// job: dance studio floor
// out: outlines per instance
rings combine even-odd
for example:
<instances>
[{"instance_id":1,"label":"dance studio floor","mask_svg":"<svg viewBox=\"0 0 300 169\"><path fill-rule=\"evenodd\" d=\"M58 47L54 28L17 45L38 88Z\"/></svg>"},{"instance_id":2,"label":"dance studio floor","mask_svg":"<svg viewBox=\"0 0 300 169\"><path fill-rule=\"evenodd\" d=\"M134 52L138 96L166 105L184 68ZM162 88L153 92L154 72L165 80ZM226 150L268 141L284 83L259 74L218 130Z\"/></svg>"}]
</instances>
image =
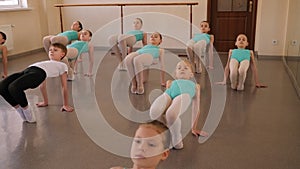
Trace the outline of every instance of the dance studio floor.
<instances>
[{"instance_id":1,"label":"dance studio floor","mask_svg":"<svg viewBox=\"0 0 300 169\"><path fill-rule=\"evenodd\" d=\"M128 157L130 146L130 140L139 123L148 119L147 113L151 103L164 89L159 84L159 72L154 69L150 71L148 81L145 85L146 95L134 95L129 93L127 76L126 71L118 71L116 58L105 51L97 50L95 54L96 62L94 69L95 74L93 78L83 77L83 72L87 70L88 58L84 57L83 62L79 64L79 71L74 82L68 82L70 97L70 104L76 108L73 113L59 112L62 103L59 78L47 79L47 85L50 102L48 107L42 108L36 108L35 103L42 98L38 88L27 91L28 100L37 118L37 124L23 123L16 112L0 96L0 169L108 169L113 166L132 167L132 162ZM172 150L168 159L160 164L158 169L297 169L300 165L300 101L297 96L281 60L267 60L259 59L258 64L260 79L269 88L259 89L254 88L250 76L246 79L245 91L241 92L233 91L227 86L221 86L215 85L216 79L222 80L222 74L216 75L217 69L211 75L207 72L194 76L201 86L201 114L198 128L204 127L210 135L208 138L196 138L189 132L190 108L183 116L184 150ZM44 51L9 60L9 74L21 70L33 62L48 59ZM167 79L172 79L173 68L178 58L174 54L166 52L168 74Z\"/></svg>"}]
</instances>

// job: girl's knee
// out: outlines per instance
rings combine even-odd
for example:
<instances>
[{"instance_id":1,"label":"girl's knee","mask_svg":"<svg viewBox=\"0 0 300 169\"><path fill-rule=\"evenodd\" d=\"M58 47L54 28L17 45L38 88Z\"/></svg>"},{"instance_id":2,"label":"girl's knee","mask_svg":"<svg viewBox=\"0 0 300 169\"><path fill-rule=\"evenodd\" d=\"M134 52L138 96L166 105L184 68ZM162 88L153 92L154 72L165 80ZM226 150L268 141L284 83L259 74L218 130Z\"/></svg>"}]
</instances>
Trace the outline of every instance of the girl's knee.
<instances>
[{"instance_id":1,"label":"girl's knee","mask_svg":"<svg viewBox=\"0 0 300 169\"><path fill-rule=\"evenodd\" d=\"M141 61L138 57L134 57L136 58L133 58L133 64L136 65L141 63Z\"/></svg>"}]
</instances>

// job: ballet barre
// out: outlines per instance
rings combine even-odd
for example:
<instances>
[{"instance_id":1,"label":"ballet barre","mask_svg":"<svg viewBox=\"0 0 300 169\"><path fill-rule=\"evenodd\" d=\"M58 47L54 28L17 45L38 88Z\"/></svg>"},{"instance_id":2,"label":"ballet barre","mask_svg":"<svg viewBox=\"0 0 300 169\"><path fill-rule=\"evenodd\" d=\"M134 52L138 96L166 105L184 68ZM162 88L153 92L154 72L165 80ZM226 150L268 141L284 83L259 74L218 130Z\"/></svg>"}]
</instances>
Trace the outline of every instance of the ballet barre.
<instances>
[{"instance_id":1,"label":"ballet barre","mask_svg":"<svg viewBox=\"0 0 300 169\"><path fill-rule=\"evenodd\" d=\"M81 7L86 6L84 7L99 6L118 6L120 7L121 27L121 32L123 35L123 22L124 12L123 8L126 6L182 6L184 5L189 6L189 10L190 28L190 38L192 38L192 18L193 14L192 12L192 8L194 5L198 5L198 2L162 2L160 3L110 3L92 4L55 4L54 7L58 7L59 8L60 20L61 32L63 32L63 25L62 12L62 8L67 7Z\"/></svg>"}]
</instances>

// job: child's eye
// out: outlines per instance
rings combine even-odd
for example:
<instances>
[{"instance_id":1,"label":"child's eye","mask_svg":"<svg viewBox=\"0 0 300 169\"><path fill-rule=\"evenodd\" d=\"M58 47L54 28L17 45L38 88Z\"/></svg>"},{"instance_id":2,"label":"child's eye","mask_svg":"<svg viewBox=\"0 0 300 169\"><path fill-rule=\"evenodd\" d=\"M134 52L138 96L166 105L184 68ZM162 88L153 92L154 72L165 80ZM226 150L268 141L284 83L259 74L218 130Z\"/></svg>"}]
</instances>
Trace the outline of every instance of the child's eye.
<instances>
[{"instance_id":1,"label":"child's eye","mask_svg":"<svg viewBox=\"0 0 300 169\"><path fill-rule=\"evenodd\" d=\"M137 139L135 139L134 142L139 144L140 142L141 144L141 140Z\"/></svg>"},{"instance_id":2,"label":"child's eye","mask_svg":"<svg viewBox=\"0 0 300 169\"><path fill-rule=\"evenodd\" d=\"M152 147L156 147L156 144L152 143L148 143L149 146Z\"/></svg>"}]
</instances>

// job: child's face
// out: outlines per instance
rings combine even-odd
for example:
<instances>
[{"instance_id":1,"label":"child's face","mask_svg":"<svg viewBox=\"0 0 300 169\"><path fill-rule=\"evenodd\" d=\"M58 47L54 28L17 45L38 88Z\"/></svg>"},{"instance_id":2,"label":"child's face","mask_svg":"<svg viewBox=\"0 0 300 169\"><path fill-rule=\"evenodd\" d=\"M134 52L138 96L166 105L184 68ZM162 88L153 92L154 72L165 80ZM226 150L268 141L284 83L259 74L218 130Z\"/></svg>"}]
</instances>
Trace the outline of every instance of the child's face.
<instances>
[{"instance_id":1,"label":"child's face","mask_svg":"<svg viewBox=\"0 0 300 169\"><path fill-rule=\"evenodd\" d=\"M182 61L178 63L176 67L176 78L179 79L185 79L187 80L193 77L193 73L191 69L187 64Z\"/></svg>"},{"instance_id":2,"label":"child's face","mask_svg":"<svg viewBox=\"0 0 300 169\"><path fill-rule=\"evenodd\" d=\"M162 41L160 37L159 33L156 32L154 33L150 36L150 43L153 45L159 45L161 42Z\"/></svg>"},{"instance_id":3,"label":"child's face","mask_svg":"<svg viewBox=\"0 0 300 169\"><path fill-rule=\"evenodd\" d=\"M210 30L209 24L206 22L201 22L200 25L200 29L202 33L208 33Z\"/></svg>"},{"instance_id":4,"label":"child's face","mask_svg":"<svg viewBox=\"0 0 300 169\"><path fill-rule=\"evenodd\" d=\"M80 38L80 40L85 41L89 41L91 39L90 34L88 31L84 30L85 31L81 31Z\"/></svg>"},{"instance_id":5,"label":"child's face","mask_svg":"<svg viewBox=\"0 0 300 169\"><path fill-rule=\"evenodd\" d=\"M133 23L133 26L135 30L140 30L142 28L142 24L140 20L139 19L135 19Z\"/></svg>"},{"instance_id":6,"label":"child's face","mask_svg":"<svg viewBox=\"0 0 300 169\"><path fill-rule=\"evenodd\" d=\"M49 54L47 55L49 55L49 59L52 60L60 61L62 57L66 56L64 55L66 54L62 51L63 50L57 47L51 46L50 46L49 50Z\"/></svg>"},{"instance_id":7,"label":"child's face","mask_svg":"<svg viewBox=\"0 0 300 169\"><path fill-rule=\"evenodd\" d=\"M248 44L247 37L245 35L242 34L237 37L235 45L239 48L247 48L245 47L249 45Z\"/></svg>"},{"instance_id":8,"label":"child's face","mask_svg":"<svg viewBox=\"0 0 300 169\"><path fill-rule=\"evenodd\" d=\"M79 31L80 30L80 26L78 22L76 21L72 23L71 28L71 29L75 31Z\"/></svg>"},{"instance_id":9,"label":"child's face","mask_svg":"<svg viewBox=\"0 0 300 169\"><path fill-rule=\"evenodd\" d=\"M137 166L141 168L156 168L156 167L161 160L165 160L168 156L169 151L165 150L164 149L162 133L160 136L153 128L140 126L137 130L132 144L131 151L131 157L133 162L135 166Z\"/></svg>"}]
</instances>

